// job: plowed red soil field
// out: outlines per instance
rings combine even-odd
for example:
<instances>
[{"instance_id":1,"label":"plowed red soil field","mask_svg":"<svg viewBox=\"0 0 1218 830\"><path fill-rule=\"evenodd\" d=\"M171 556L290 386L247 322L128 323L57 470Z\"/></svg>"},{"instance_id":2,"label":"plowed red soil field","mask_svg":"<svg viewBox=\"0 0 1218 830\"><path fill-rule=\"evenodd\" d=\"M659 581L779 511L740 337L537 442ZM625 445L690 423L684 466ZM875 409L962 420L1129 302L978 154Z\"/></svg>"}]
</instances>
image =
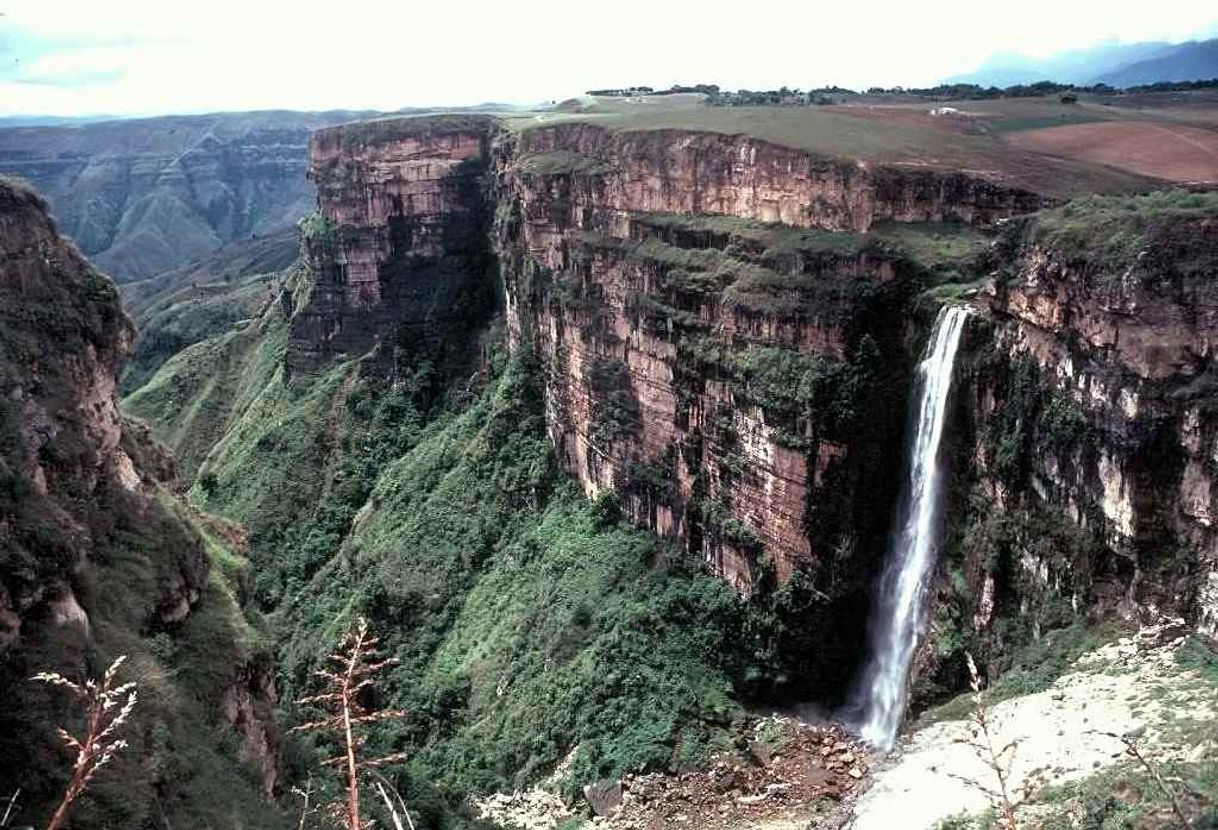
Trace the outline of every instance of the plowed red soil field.
<instances>
[{"instance_id":1,"label":"plowed red soil field","mask_svg":"<svg viewBox=\"0 0 1218 830\"><path fill-rule=\"evenodd\" d=\"M1070 125L1010 133L1006 140L1014 147L1054 156L1107 165L1136 173L1179 182L1218 181L1218 132L1189 126L1138 121L1114 121Z\"/></svg>"}]
</instances>

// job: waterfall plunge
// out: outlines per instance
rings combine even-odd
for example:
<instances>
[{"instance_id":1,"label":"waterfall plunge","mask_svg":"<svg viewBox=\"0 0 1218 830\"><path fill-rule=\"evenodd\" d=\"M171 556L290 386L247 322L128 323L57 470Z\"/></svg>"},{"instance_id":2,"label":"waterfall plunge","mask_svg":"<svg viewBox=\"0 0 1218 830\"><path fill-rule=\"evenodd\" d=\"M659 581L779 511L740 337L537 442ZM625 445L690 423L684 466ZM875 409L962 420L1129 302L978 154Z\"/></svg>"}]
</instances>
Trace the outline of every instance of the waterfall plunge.
<instances>
[{"instance_id":1,"label":"waterfall plunge","mask_svg":"<svg viewBox=\"0 0 1218 830\"><path fill-rule=\"evenodd\" d=\"M966 308L946 306L939 311L924 357L917 367L915 394L917 411L908 449L908 474L902 488L899 517L873 612L870 651L854 703L861 716L857 724L864 740L881 749L892 748L906 708L909 667L923 623L927 583L934 564L939 534L938 518L942 487L938 458L956 353L967 312Z\"/></svg>"}]
</instances>

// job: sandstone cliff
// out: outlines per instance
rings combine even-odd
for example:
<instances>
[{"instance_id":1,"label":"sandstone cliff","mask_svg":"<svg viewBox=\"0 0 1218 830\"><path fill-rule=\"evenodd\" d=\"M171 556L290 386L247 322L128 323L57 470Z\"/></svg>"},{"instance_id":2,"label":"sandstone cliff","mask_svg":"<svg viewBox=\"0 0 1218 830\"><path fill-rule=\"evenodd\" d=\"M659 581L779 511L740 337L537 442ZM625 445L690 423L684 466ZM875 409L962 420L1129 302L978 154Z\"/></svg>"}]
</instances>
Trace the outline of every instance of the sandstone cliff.
<instances>
[{"instance_id":1,"label":"sandstone cliff","mask_svg":"<svg viewBox=\"0 0 1218 830\"><path fill-rule=\"evenodd\" d=\"M1218 226L1212 194L1174 194L1097 201L1051 211L1011 228L996 283L982 303L961 372L956 442L961 484L953 510L959 518L945 569L957 569L969 587L956 599L959 625L983 633L999 648L1083 614L1119 613L1127 617L1180 613L1214 636L1218 622L1218 534L1213 526L1218 496L1218 425L1213 361L1218 320L1218 298L1211 277L1218 265Z\"/></svg>"},{"instance_id":2,"label":"sandstone cliff","mask_svg":"<svg viewBox=\"0 0 1218 830\"><path fill-rule=\"evenodd\" d=\"M1204 275L1213 271L1213 209L1155 212L1129 235L1073 221L1104 201L1049 211L1042 222L1010 221L993 249L977 231L1042 207L1041 197L957 172L896 168L822 157L745 137L671 130L615 132L584 122L511 131L491 118L375 122L321 131L314 139L311 173L318 185L320 215L305 247L319 281L293 328L290 365L306 369L328 355L357 355L424 330L431 349L454 349L486 316L486 292L499 291L510 344L533 352L543 376L548 430L560 462L590 496L613 498L632 521L677 541L747 595L798 584L829 694L848 677L862 643L872 581L885 550L903 457L904 412L914 362L934 303L953 291L925 291L942 280L990 280L967 333L948 448L956 473L931 650L942 665L966 640L987 654L996 672L1012 649L1082 613L1180 611L1212 631L1215 625L1214 440L1211 369L1215 304ZM928 678L936 674L930 652L920 661Z\"/></svg>"},{"instance_id":3,"label":"sandstone cliff","mask_svg":"<svg viewBox=\"0 0 1218 830\"><path fill-rule=\"evenodd\" d=\"M493 120L476 116L454 116L434 119L375 122L320 131L313 138L309 175L317 182L319 215L304 222L303 253L315 276L308 304L294 320L288 364L292 370L307 368L333 356L359 357L377 344L390 353L397 349L444 364L459 363L494 305L494 261L489 248L489 145Z\"/></svg>"},{"instance_id":4,"label":"sandstone cliff","mask_svg":"<svg viewBox=\"0 0 1218 830\"><path fill-rule=\"evenodd\" d=\"M881 221L965 220L983 224L1037 206L1037 196L952 172L899 170L821 157L744 137L674 131L618 133L583 123L509 133L490 118L384 121L319 131L313 140L311 174L318 184L320 220L304 244L318 279L305 313L294 326L291 365L306 366L327 354L360 355L374 344L422 330L434 345L459 341L444 314L467 314L500 271L507 326L513 343L531 342L548 377L550 428L563 462L590 494L616 488L634 520L686 542L745 592L760 578L758 555L766 550L779 582L832 547L853 548L852 518L863 520L869 549L885 534L881 505L891 497L893 462L883 456L898 435L909 352L899 311L916 281L917 266L884 245L853 233L827 234L822 229L864 231ZM856 431L856 405L884 412ZM497 264L482 247L492 214ZM852 376L873 370L883 377L864 391ZM719 223L682 223L674 216L719 215ZM489 171L495 175L494 195L474 182ZM823 487L831 511L810 494Z\"/></svg>"}]
</instances>

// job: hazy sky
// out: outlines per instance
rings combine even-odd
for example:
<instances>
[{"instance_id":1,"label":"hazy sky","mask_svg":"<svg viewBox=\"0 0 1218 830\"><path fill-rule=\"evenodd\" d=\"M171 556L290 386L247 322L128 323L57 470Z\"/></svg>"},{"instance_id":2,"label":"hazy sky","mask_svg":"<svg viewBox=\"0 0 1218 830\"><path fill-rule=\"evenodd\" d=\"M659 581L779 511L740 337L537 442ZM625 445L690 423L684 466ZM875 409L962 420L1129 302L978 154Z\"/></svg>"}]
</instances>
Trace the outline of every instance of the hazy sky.
<instances>
[{"instance_id":1,"label":"hazy sky","mask_svg":"<svg viewBox=\"0 0 1218 830\"><path fill-rule=\"evenodd\" d=\"M1070 0L934 0L817 2L616 0L598 3L558 0L344 2L239 0L0 0L0 114L166 113L267 108L375 108L498 101L528 103L567 97L590 88L630 84L717 83L728 88L925 85L973 68L994 52L1018 52L1039 56L1105 41L1178 40L1214 33L1215 3L1192 0L1077 2Z\"/></svg>"}]
</instances>

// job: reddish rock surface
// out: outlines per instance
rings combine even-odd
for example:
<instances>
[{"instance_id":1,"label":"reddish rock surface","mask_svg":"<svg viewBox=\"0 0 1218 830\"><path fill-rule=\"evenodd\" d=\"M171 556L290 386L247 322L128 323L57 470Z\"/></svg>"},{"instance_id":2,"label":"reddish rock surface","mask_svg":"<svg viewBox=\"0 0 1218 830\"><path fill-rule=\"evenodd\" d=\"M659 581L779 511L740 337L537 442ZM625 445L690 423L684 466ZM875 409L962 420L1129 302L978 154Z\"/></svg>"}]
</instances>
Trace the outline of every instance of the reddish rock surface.
<instances>
[{"instance_id":1,"label":"reddish rock surface","mask_svg":"<svg viewBox=\"0 0 1218 830\"><path fill-rule=\"evenodd\" d=\"M1213 363L1218 346L1218 292L1198 264L1218 250L1218 223L1205 216L1149 231L1146 249L1133 264L1114 270L1034 244L1021 254L1016 276L985 299L996 323L992 348L1007 361L1029 360L1039 368L1041 379L1085 432L1085 439L1062 442L1044 416L1030 436L1034 446L1031 483L1037 495L1082 529L1096 533L1114 556L1087 564L1092 573L1080 573L1080 563L1025 562L1030 578L1043 587L1059 582L1080 588L1090 577L1111 582L1112 599L1128 615L1141 608L1158 608L1196 616L1204 630L1218 634L1218 419L1215 415ZM969 420L978 425L990 420L1012 392L1002 373L983 368L968 378ZM992 473L995 459L979 448L975 463ZM992 486L996 499L1013 499L996 475ZM993 604L992 588L977 595ZM981 617L988 618L992 609L977 608Z\"/></svg>"},{"instance_id":2,"label":"reddish rock surface","mask_svg":"<svg viewBox=\"0 0 1218 830\"><path fill-rule=\"evenodd\" d=\"M711 830L732 830L750 826L793 827L811 826L813 820L835 811L841 803L852 801L871 780L867 750L835 727L813 727L790 720L768 721L780 736L775 743L753 742L748 758L734 753L713 759L704 769L673 776L657 773L626 777L621 783L622 801L607 821L598 820L596 824L615 830L656 830L678 826Z\"/></svg>"},{"instance_id":3,"label":"reddish rock surface","mask_svg":"<svg viewBox=\"0 0 1218 830\"><path fill-rule=\"evenodd\" d=\"M598 207L627 212L635 211L730 215L795 226L866 232L877 220L940 221L951 217L981 223L1036 209L1042 201L1034 194L961 173L930 169L914 170L822 156L745 136L674 130L615 132L593 124L567 124L525 130L509 152L527 167L532 155L573 156L594 174L588 177L588 194Z\"/></svg>"},{"instance_id":4,"label":"reddish rock surface","mask_svg":"<svg viewBox=\"0 0 1218 830\"><path fill-rule=\"evenodd\" d=\"M818 558L807 509L844 479L885 498L892 479L856 449L862 441L874 458L878 439L833 434L810 415L781 423L762 406L741 396L740 380L718 376L712 365L691 366L671 321L647 312L650 304L669 303L722 347L774 346L841 364L882 315L879 285L901 281L893 258L873 249L778 255L719 232L690 232L646 222L648 216L706 214L799 227L860 231L881 220L922 221L952 217L984 223L1038 206L1036 195L957 173L893 168L827 158L741 136L668 130L615 133L590 124L547 126L511 134L486 117L387 120L324 130L314 136L310 172L318 186L320 210L336 229L305 244L319 283L294 328L290 365L307 367L326 354L358 355L401 330L427 332L430 340L453 340L446 314L480 286L501 283L510 342L533 344L545 375L549 429L561 461L591 495L613 488L633 521L680 540L744 593L756 587L765 552L779 582ZM717 289L696 297L671 290L675 263L646 254L649 245L675 257L724 254L741 277L735 295ZM479 235L493 230L494 257L437 269L434 264L479 249ZM899 367L906 362L899 318L889 336L887 362ZM884 424L899 426L903 395L882 407ZM857 542L836 531L829 545L848 552ZM749 288L749 274L791 285ZM482 172L495 176L493 193L478 186Z\"/></svg>"}]
</instances>

